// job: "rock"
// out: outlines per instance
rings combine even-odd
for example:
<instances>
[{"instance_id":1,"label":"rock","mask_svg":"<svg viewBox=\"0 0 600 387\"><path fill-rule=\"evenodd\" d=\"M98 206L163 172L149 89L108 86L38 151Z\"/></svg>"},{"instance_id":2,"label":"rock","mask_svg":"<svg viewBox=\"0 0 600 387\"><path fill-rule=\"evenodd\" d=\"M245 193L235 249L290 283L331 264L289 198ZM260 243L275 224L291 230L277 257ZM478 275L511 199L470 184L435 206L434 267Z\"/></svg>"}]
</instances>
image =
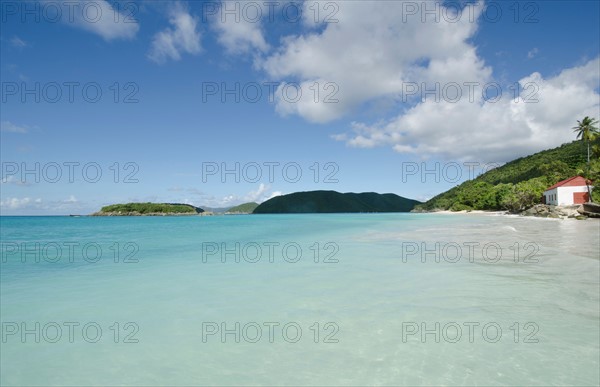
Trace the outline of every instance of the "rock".
<instances>
[{"instance_id":1,"label":"rock","mask_svg":"<svg viewBox=\"0 0 600 387\"><path fill-rule=\"evenodd\" d=\"M593 203L587 202L582 205L578 208L578 212L582 215L593 218L600 218L600 205Z\"/></svg>"},{"instance_id":2,"label":"rock","mask_svg":"<svg viewBox=\"0 0 600 387\"><path fill-rule=\"evenodd\" d=\"M557 206L542 204L537 204L528 209L521 212L521 215L527 216L531 216L553 218L558 218L565 219L569 218L573 219L573 218L577 219L583 216L581 212L581 205L565 206Z\"/></svg>"}]
</instances>

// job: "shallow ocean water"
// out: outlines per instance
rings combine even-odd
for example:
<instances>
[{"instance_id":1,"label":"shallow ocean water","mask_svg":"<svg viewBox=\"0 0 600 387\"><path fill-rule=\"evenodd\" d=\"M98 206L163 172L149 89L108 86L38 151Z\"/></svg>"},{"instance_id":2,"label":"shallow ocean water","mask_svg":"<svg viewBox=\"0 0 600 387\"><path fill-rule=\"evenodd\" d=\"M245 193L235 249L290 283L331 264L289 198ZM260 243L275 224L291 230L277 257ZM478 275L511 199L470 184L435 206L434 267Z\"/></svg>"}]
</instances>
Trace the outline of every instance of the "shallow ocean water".
<instances>
[{"instance_id":1,"label":"shallow ocean water","mask_svg":"<svg viewBox=\"0 0 600 387\"><path fill-rule=\"evenodd\" d=\"M0 217L2 246L0 315L2 323L1 385L532 385L598 385L600 381L600 221L555 220L488 215L402 214L326 214L199 217L134 217L128 218Z\"/></svg>"}]
</instances>

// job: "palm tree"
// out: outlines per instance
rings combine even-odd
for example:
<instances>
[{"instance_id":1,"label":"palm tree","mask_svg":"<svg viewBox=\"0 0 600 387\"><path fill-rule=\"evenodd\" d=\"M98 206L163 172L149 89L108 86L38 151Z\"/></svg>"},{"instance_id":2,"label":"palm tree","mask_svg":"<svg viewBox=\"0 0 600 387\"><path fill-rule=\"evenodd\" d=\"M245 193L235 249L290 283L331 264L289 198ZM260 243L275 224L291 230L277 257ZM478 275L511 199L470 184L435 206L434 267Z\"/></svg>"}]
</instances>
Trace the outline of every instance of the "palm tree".
<instances>
[{"instance_id":1,"label":"palm tree","mask_svg":"<svg viewBox=\"0 0 600 387\"><path fill-rule=\"evenodd\" d=\"M572 128L577 134L577 139L581 139L587 143L587 162L589 168L590 156L590 144L595 138L599 133L598 128L593 125L598 124L598 120L587 116L581 121L577 120L578 125Z\"/></svg>"},{"instance_id":2,"label":"palm tree","mask_svg":"<svg viewBox=\"0 0 600 387\"><path fill-rule=\"evenodd\" d=\"M599 133L598 128L593 125L598 124L598 120L587 116L581 121L577 120L577 126L573 127L573 131L577 133L577 139L581 139L586 142L587 146L587 171L586 175L589 175L590 169L590 144L596 137ZM593 202L590 190L589 188L587 176L586 177L586 184L587 190L589 197L589 201Z\"/></svg>"}]
</instances>

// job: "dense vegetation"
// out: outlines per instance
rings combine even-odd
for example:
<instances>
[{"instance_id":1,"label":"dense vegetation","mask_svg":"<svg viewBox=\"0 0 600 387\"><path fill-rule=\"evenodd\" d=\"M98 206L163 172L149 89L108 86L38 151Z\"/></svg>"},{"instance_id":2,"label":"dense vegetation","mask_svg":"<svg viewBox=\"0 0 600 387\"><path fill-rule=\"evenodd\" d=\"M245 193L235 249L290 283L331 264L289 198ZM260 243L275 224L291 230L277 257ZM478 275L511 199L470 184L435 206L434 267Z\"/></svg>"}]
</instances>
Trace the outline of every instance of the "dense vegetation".
<instances>
[{"instance_id":1,"label":"dense vegetation","mask_svg":"<svg viewBox=\"0 0 600 387\"><path fill-rule=\"evenodd\" d=\"M230 208L225 212L227 213L251 213L258 207L258 203L252 202L248 203L246 203Z\"/></svg>"},{"instance_id":2,"label":"dense vegetation","mask_svg":"<svg viewBox=\"0 0 600 387\"><path fill-rule=\"evenodd\" d=\"M99 213L125 213L148 214L194 214L204 212L202 209L186 204L156 203L128 203L126 204L116 204L103 207Z\"/></svg>"},{"instance_id":3,"label":"dense vegetation","mask_svg":"<svg viewBox=\"0 0 600 387\"><path fill-rule=\"evenodd\" d=\"M310 191L308 192L301 192L275 197L259 205L254 211L255 214L266 213L347 213L370 212L410 212L419 201L404 198L394 194L360 193L341 193L334 191Z\"/></svg>"},{"instance_id":4,"label":"dense vegetation","mask_svg":"<svg viewBox=\"0 0 600 387\"><path fill-rule=\"evenodd\" d=\"M543 193L548 187L560 181L576 175L587 175L589 179L600 181L600 147L592 148L597 150L592 154L589 174L586 167L587 156L587 145L582 141L575 141L559 147L514 160L498 168L489 171L472 180L467 181L433 198L421 205L416 209L429 210L439 209L456 211L465 210L507 210L515 212L523 210L541 202ZM593 193L594 201L600 201L600 188Z\"/></svg>"}]
</instances>

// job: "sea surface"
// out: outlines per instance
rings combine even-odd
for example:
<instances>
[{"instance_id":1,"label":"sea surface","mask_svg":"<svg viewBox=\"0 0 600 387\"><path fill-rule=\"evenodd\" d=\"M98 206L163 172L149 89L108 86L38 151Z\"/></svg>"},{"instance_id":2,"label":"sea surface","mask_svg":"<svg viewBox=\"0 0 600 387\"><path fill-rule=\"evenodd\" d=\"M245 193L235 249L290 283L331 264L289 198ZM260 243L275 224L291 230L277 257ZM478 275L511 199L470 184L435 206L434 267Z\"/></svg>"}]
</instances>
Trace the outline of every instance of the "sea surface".
<instances>
[{"instance_id":1,"label":"sea surface","mask_svg":"<svg viewBox=\"0 0 600 387\"><path fill-rule=\"evenodd\" d=\"M555 220L480 214L321 214L189 217L0 217L2 262L0 268L0 319L3 325L0 358L1 386L233 385L600 385L600 221Z\"/></svg>"}]
</instances>

